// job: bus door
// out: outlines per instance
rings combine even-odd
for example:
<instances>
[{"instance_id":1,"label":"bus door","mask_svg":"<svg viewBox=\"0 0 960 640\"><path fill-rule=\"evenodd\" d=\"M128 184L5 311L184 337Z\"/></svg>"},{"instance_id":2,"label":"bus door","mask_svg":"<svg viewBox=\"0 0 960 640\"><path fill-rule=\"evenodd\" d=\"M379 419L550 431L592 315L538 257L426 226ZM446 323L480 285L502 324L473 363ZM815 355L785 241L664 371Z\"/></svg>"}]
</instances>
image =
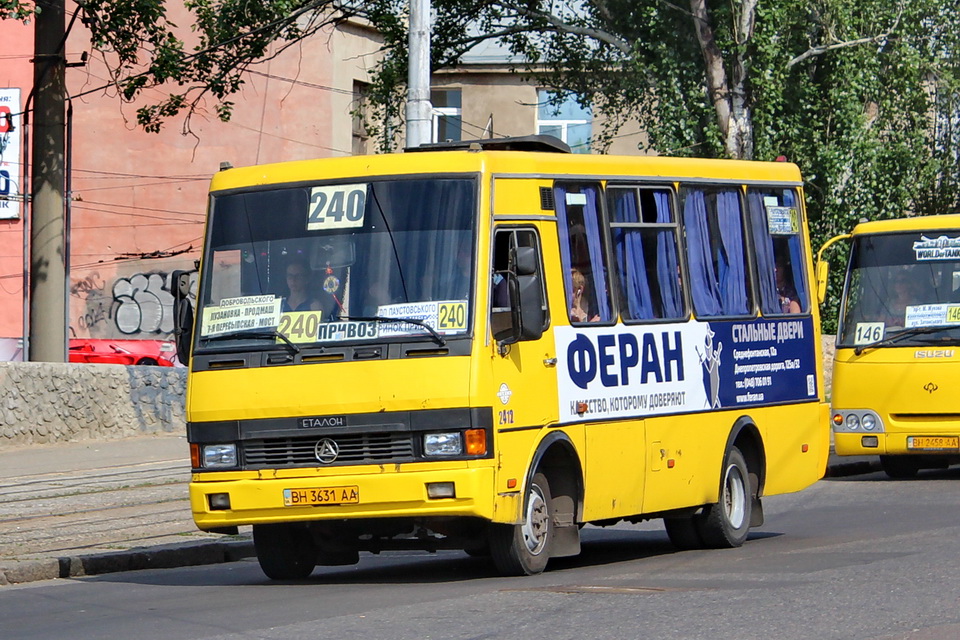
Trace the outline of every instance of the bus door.
<instances>
[{"instance_id":1,"label":"bus door","mask_svg":"<svg viewBox=\"0 0 960 640\"><path fill-rule=\"evenodd\" d=\"M491 291L491 327L499 352L493 367L493 380L497 396L494 412L494 424L500 432L538 428L556 421L556 354L552 333L546 331L550 323L549 311L546 300L546 288L543 276L543 259L538 230L530 226L500 226L494 232L494 272ZM541 311L542 324L539 328L540 336L535 339L523 339L507 344L503 344L516 320L510 316L516 311L510 307L509 279L518 269L517 260L518 252L533 250L535 258L537 301Z\"/></svg>"}]
</instances>

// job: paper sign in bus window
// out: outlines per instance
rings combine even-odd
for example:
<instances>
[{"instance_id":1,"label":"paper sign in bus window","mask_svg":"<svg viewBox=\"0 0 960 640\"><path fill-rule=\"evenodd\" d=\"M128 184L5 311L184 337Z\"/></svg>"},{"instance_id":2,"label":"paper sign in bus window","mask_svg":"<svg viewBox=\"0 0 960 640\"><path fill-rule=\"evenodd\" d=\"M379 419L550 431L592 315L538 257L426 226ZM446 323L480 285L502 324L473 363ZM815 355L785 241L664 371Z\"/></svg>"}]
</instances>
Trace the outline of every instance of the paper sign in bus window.
<instances>
[{"instance_id":1,"label":"paper sign in bus window","mask_svg":"<svg viewBox=\"0 0 960 640\"><path fill-rule=\"evenodd\" d=\"M281 312L281 298L271 295L251 296L223 299L219 306L208 306L203 309L200 334L204 336L214 336L238 331L275 328L279 325Z\"/></svg>"},{"instance_id":2,"label":"paper sign in bus window","mask_svg":"<svg viewBox=\"0 0 960 640\"><path fill-rule=\"evenodd\" d=\"M913 248L916 254L917 261L945 260L953 260L960 259L960 237L953 238L943 235L936 238L931 238L921 235L921 240L917 241L913 243Z\"/></svg>"},{"instance_id":3,"label":"paper sign in bus window","mask_svg":"<svg viewBox=\"0 0 960 640\"><path fill-rule=\"evenodd\" d=\"M365 205L367 192L367 184L348 184L313 187L311 191L307 223L307 230L324 230L362 227L364 222Z\"/></svg>"},{"instance_id":4,"label":"paper sign in bus window","mask_svg":"<svg viewBox=\"0 0 960 640\"><path fill-rule=\"evenodd\" d=\"M768 225L768 230L771 235L790 235L798 233L799 229L798 210L792 207L782 206L766 206Z\"/></svg>"},{"instance_id":5,"label":"paper sign in bus window","mask_svg":"<svg viewBox=\"0 0 960 640\"><path fill-rule=\"evenodd\" d=\"M865 345L877 342L883 338L885 325L883 322L860 322L856 324L856 329L854 341L854 345Z\"/></svg>"}]
</instances>

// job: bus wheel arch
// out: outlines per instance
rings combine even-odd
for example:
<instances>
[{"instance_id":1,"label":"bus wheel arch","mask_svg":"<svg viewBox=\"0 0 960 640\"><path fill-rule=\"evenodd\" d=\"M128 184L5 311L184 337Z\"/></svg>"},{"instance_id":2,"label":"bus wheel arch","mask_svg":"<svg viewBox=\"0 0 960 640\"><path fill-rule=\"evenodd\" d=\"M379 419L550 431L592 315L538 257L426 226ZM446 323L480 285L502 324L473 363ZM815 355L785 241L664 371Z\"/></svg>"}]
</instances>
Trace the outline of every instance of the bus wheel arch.
<instances>
[{"instance_id":1,"label":"bus wheel arch","mask_svg":"<svg viewBox=\"0 0 960 640\"><path fill-rule=\"evenodd\" d=\"M552 432L540 443L529 467L525 481L520 524L490 524L489 547L495 564L500 573L507 575L532 575L542 572L549 558L577 555L580 551L578 522L582 513L583 499L582 467L573 444L563 432Z\"/></svg>"},{"instance_id":2,"label":"bus wheel arch","mask_svg":"<svg viewBox=\"0 0 960 640\"><path fill-rule=\"evenodd\" d=\"M760 500L765 470L765 459L761 436L753 420L747 416L742 416L735 424L728 438L720 473L717 502L706 506L696 522L700 537L706 546L716 548L729 548L741 546L747 537L750 527L762 524L763 518Z\"/></svg>"}]
</instances>

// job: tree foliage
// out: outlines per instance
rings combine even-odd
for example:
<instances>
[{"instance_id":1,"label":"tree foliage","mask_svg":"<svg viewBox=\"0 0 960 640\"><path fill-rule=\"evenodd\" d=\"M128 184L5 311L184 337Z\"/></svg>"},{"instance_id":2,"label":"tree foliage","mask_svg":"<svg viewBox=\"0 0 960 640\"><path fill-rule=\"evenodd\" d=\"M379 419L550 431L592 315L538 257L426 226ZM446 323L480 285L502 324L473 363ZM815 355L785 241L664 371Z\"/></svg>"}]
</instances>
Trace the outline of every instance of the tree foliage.
<instances>
[{"instance_id":1,"label":"tree foliage","mask_svg":"<svg viewBox=\"0 0 960 640\"><path fill-rule=\"evenodd\" d=\"M433 30L432 54L434 67L453 65L467 47L494 36L526 60L526 69L542 85L578 92L581 100L609 118L605 129L596 133L595 146L605 147L624 120L637 119L649 135L649 149L660 154L771 160L782 156L800 165L807 179L807 199L816 245L851 228L860 218L879 219L914 213L944 213L958 208L958 114L960 13L957 0L784 0L762 3L757 0L689 0L685 3L662 0L434 0L437 28ZM383 65L396 78L405 58L406 36L401 22L395 31L385 31L391 53Z\"/></svg>"},{"instance_id":2,"label":"tree foliage","mask_svg":"<svg viewBox=\"0 0 960 640\"><path fill-rule=\"evenodd\" d=\"M337 0L122 0L78 0L78 15L91 34L91 46L102 56L122 99L136 103L146 89L159 88L168 92L165 99L140 106L137 111L138 124L148 131L157 133L167 119L184 115L184 130L189 131L190 117L207 97L212 97L218 117L229 121L233 106L231 97L243 84L245 71L253 64L267 60L323 29L346 20L353 13ZM0 17L25 20L44 7L15 0L0 0ZM177 25L171 20L168 7L183 6L190 15L189 25Z\"/></svg>"},{"instance_id":3,"label":"tree foliage","mask_svg":"<svg viewBox=\"0 0 960 640\"><path fill-rule=\"evenodd\" d=\"M452 67L471 46L495 37L525 59L525 70L542 85L577 92L582 103L605 115L605 128L596 132L595 148L605 149L623 122L636 119L648 133L649 150L661 154L770 160L783 156L800 165L807 179L807 195L815 245L850 228L860 218L876 219L912 213L941 213L958 208L960 129L960 0L686 0L433 0L432 67ZM93 46L105 55L123 99L135 102L147 87L167 88L168 98L138 109L139 124L153 132L172 116L192 113L205 97L214 97L220 118L230 119L232 94L241 87L247 67L355 14L365 16L384 35L386 52L371 93L382 149L392 149L403 109L407 41L405 0L185 0L194 34L186 34L167 18L167 0L78 0L83 20L93 34ZM0 18L28 19L38 5L17 0L0 0Z\"/></svg>"}]
</instances>

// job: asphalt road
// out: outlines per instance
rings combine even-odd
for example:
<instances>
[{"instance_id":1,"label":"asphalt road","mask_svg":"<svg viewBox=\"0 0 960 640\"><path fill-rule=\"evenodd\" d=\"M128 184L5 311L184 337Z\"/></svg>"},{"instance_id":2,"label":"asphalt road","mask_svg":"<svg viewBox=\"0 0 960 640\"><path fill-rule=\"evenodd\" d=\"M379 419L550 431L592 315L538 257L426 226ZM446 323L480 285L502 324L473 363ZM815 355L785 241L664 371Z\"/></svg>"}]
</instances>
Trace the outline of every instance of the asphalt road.
<instances>
[{"instance_id":1,"label":"asphalt road","mask_svg":"<svg viewBox=\"0 0 960 640\"><path fill-rule=\"evenodd\" d=\"M960 560L954 550L960 545L960 470L923 472L918 480L893 482L879 473L825 480L800 493L765 499L766 524L755 530L742 549L675 552L658 523L584 530L584 550L580 557L553 561L543 575L527 578L497 578L487 562L456 552L365 555L357 566L318 568L308 580L285 583L267 582L253 560L184 568L138 571L4 587L0 603L3 637L22 639L68 637L72 639L136 637L140 640L354 638L386 640L420 638L533 640L542 638L617 639L638 637L795 639L924 640L960 637Z\"/></svg>"}]
</instances>

